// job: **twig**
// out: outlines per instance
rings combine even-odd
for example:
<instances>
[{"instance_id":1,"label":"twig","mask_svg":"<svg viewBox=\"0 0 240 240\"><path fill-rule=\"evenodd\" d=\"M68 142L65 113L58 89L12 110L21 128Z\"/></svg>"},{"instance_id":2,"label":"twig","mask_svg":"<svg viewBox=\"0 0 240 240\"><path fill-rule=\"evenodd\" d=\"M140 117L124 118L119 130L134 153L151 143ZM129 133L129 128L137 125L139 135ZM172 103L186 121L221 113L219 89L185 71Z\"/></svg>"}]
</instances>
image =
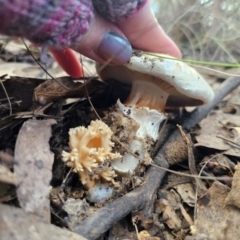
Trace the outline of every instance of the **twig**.
<instances>
[{"instance_id":1,"label":"twig","mask_svg":"<svg viewBox=\"0 0 240 240\"><path fill-rule=\"evenodd\" d=\"M9 104L10 116L12 115L12 106L11 101L9 97L5 87L4 86L3 82L0 78L0 83L5 94L7 98Z\"/></svg>"},{"instance_id":2,"label":"twig","mask_svg":"<svg viewBox=\"0 0 240 240\"><path fill-rule=\"evenodd\" d=\"M230 139L226 138L222 136L217 135L216 137L227 141L228 142L238 147L240 147L240 144L237 143ZM229 145L230 145L230 144L229 143Z\"/></svg>"},{"instance_id":3,"label":"twig","mask_svg":"<svg viewBox=\"0 0 240 240\"><path fill-rule=\"evenodd\" d=\"M189 225L190 226L192 226L194 223L190 216L185 209L181 203L178 203L179 208L183 216Z\"/></svg>"},{"instance_id":4,"label":"twig","mask_svg":"<svg viewBox=\"0 0 240 240\"><path fill-rule=\"evenodd\" d=\"M33 53L32 53L23 39L22 40L22 41L25 46L27 50L31 56L39 66L49 77L55 81L61 86L65 89L70 91L73 90L69 88L63 84L59 81L54 78L40 63L35 57Z\"/></svg>"},{"instance_id":5,"label":"twig","mask_svg":"<svg viewBox=\"0 0 240 240\"><path fill-rule=\"evenodd\" d=\"M166 171L153 166L151 166L148 171L145 178L145 184L142 186L108 204L84 220L73 229L76 232L89 239L97 239L117 222L131 212L142 209L145 216L149 216L154 203L156 192L162 181L165 175ZM191 127L192 127L198 123L228 94L240 85L240 78L231 77L222 84L218 91L216 91L214 100L210 103L202 107L197 108L196 110L189 114L187 118L183 121L182 125L185 131L189 131ZM165 147L171 142L180 137L179 131L175 130L169 137L159 151L154 160L155 164L168 168L168 163L165 157Z\"/></svg>"}]
</instances>

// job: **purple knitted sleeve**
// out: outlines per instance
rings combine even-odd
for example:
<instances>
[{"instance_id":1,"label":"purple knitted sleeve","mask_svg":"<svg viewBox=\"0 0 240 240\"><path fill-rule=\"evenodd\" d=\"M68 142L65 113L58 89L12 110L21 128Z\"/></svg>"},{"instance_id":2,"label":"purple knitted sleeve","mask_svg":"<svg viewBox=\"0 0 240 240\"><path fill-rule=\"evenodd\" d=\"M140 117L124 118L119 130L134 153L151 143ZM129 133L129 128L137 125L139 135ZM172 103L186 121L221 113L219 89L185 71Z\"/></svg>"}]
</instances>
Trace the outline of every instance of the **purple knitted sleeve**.
<instances>
[{"instance_id":1,"label":"purple knitted sleeve","mask_svg":"<svg viewBox=\"0 0 240 240\"><path fill-rule=\"evenodd\" d=\"M0 0L0 14L1 18L0 27L0 32L6 35L25 37L36 43L61 46L66 46L79 41L84 33L88 30L90 22L93 16L92 9L92 2L88 0L83 0L79 1L75 0Z\"/></svg>"},{"instance_id":2,"label":"purple knitted sleeve","mask_svg":"<svg viewBox=\"0 0 240 240\"><path fill-rule=\"evenodd\" d=\"M148 0L92 0L94 6L96 10L100 15L109 20L115 23L123 21L129 17L133 15L143 7L147 1Z\"/></svg>"},{"instance_id":3,"label":"purple knitted sleeve","mask_svg":"<svg viewBox=\"0 0 240 240\"><path fill-rule=\"evenodd\" d=\"M64 0L0 0L0 14L1 18L0 25L0 33L11 36L25 37L37 44L59 47L62 46L70 46L75 43L80 41L82 37L87 31L94 15L93 8L100 14L111 21L116 22L125 19L139 10L146 0Z\"/></svg>"}]
</instances>

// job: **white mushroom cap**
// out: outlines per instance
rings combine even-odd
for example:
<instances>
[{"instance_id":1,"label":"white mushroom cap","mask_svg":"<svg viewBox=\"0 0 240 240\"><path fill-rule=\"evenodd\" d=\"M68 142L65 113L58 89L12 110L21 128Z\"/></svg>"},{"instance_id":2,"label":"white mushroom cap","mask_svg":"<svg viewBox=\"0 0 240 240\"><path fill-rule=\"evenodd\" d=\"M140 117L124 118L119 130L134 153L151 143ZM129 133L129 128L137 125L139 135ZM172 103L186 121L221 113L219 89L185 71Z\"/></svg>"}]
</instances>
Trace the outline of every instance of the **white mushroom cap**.
<instances>
[{"instance_id":1,"label":"white mushroom cap","mask_svg":"<svg viewBox=\"0 0 240 240\"><path fill-rule=\"evenodd\" d=\"M210 102L214 96L212 89L199 73L194 69L185 63L165 55L152 56L144 53L134 56L132 56L129 62L123 66L109 66L103 67L101 64L97 65L97 70L102 80L113 79L127 83L132 84L132 90L130 95L125 104L128 105L136 104L138 107L147 106L151 109L156 109L164 112L165 105L174 106L195 106L204 104ZM159 105L159 101L163 102Z\"/></svg>"}]
</instances>

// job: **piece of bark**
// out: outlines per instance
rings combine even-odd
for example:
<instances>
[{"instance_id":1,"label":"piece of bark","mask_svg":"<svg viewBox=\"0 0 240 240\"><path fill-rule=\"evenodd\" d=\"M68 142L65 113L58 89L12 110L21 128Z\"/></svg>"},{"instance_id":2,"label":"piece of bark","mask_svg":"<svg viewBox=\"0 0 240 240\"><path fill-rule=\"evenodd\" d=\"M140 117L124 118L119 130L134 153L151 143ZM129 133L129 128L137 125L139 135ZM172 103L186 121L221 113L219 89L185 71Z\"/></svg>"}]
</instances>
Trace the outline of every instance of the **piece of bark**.
<instances>
[{"instance_id":1,"label":"piece of bark","mask_svg":"<svg viewBox=\"0 0 240 240\"><path fill-rule=\"evenodd\" d=\"M21 207L27 212L34 213L40 217L46 222L50 222L50 214L49 185L52 175L52 165L54 160L54 156L49 147L49 140L51 136L51 126L56 123L55 120L50 119L46 120L29 120L24 123L18 135L18 136L15 148L15 153L14 170L17 186L17 194Z\"/></svg>"},{"instance_id":2,"label":"piece of bark","mask_svg":"<svg viewBox=\"0 0 240 240\"><path fill-rule=\"evenodd\" d=\"M37 101L40 105L44 105L53 101L69 97L84 97L91 93L102 86L105 86L105 83L96 79L97 78L86 78L78 79L77 81L72 78L68 76L64 77L62 77L55 79L50 79L46 81L37 87L34 91L34 102L37 103Z\"/></svg>"},{"instance_id":3,"label":"piece of bark","mask_svg":"<svg viewBox=\"0 0 240 240\"><path fill-rule=\"evenodd\" d=\"M228 195L225 202L227 205L231 205L237 207L239 210L240 208L240 194L239 190L240 184L240 164L237 164L235 168L236 170L233 177L232 186L231 190Z\"/></svg>"},{"instance_id":4,"label":"piece of bark","mask_svg":"<svg viewBox=\"0 0 240 240\"><path fill-rule=\"evenodd\" d=\"M19 102L19 103L18 107L17 104L14 109L16 111L27 111L32 105L32 99L34 91L35 88L40 84L44 83L46 81L42 79L27 78L15 77L10 77L12 78L6 79L1 78L3 84L10 99L12 98L12 103L15 102ZM3 99L8 98L7 97L4 90L1 85L0 90L0 99Z\"/></svg>"},{"instance_id":5,"label":"piece of bark","mask_svg":"<svg viewBox=\"0 0 240 240\"><path fill-rule=\"evenodd\" d=\"M54 226L54 225L43 222L41 218L35 215L26 213L24 210L10 206L2 204L0 204L0 238L3 240L11 239L12 240L40 240L44 239L59 240L64 240L68 239L75 240L85 240L87 239L78 234L73 233L68 230Z\"/></svg>"}]
</instances>

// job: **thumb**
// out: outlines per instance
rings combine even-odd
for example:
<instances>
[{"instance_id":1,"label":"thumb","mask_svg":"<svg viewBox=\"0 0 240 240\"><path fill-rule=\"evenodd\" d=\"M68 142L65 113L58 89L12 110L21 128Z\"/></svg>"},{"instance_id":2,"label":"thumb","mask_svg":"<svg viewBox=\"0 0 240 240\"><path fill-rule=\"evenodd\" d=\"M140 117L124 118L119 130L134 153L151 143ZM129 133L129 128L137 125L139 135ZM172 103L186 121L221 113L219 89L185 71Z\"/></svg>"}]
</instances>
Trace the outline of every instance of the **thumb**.
<instances>
[{"instance_id":1,"label":"thumb","mask_svg":"<svg viewBox=\"0 0 240 240\"><path fill-rule=\"evenodd\" d=\"M136 14L129 18L125 21L118 24L118 26L130 42L134 48L152 52L168 54L177 58L181 58L182 56L180 51L176 45L166 34L160 26L152 10L151 11L150 1L147 1L143 8L136 13Z\"/></svg>"},{"instance_id":2,"label":"thumb","mask_svg":"<svg viewBox=\"0 0 240 240\"><path fill-rule=\"evenodd\" d=\"M123 64L127 62L130 58L132 53L132 49L131 45L122 32L117 26L112 23L105 20L96 14L92 20L90 27L87 33L83 37L80 42L70 47L76 51L94 60L102 63L107 61L116 64Z\"/></svg>"},{"instance_id":3,"label":"thumb","mask_svg":"<svg viewBox=\"0 0 240 240\"><path fill-rule=\"evenodd\" d=\"M83 37L79 43L75 43L71 48L80 53L98 62L104 63L104 62L108 63L110 62L115 64L123 64L127 62L130 58L132 53L132 48L130 44L120 29L115 25L105 20L99 16L95 15L91 23L90 27L88 31ZM51 49L52 53L59 64L67 73L73 77L82 77L82 69L81 65L73 51L67 48L65 49Z\"/></svg>"}]
</instances>

